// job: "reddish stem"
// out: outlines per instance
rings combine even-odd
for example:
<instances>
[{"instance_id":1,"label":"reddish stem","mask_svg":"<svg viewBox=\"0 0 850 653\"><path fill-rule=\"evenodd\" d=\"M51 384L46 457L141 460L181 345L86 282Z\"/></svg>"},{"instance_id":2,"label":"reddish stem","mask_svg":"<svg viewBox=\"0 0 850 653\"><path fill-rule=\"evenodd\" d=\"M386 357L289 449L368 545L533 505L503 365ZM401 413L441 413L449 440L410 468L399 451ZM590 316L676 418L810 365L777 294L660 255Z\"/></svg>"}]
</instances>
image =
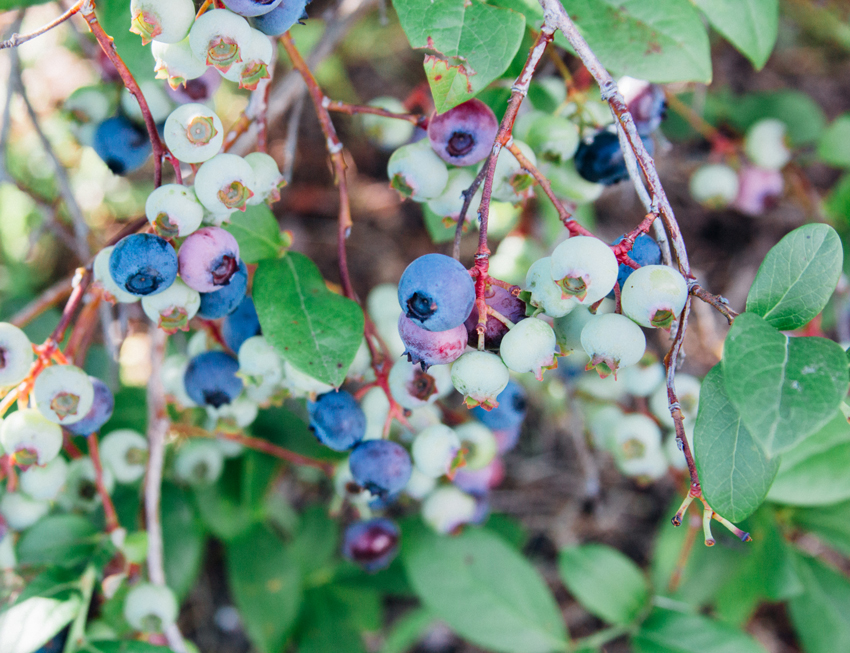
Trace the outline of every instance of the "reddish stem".
<instances>
[{"instance_id":1,"label":"reddish stem","mask_svg":"<svg viewBox=\"0 0 850 653\"><path fill-rule=\"evenodd\" d=\"M89 452L95 471L95 479L97 490L101 498L104 509L106 521L106 531L110 533L120 527L120 525L114 505L104 482L103 468L99 452L98 433L91 433L87 437Z\"/></svg>"},{"instance_id":2,"label":"reddish stem","mask_svg":"<svg viewBox=\"0 0 850 653\"><path fill-rule=\"evenodd\" d=\"M85 0L79 0L64 13L49 23L34 31L24 35L14 34L7 40L0 43L0 50L8 48L16 47L36 37L41 35L63 23L81 10Z\"/></svg>"},{"instance_id":3,"label":"reddish stem","mask_svg":"<svg viewBox=\"0 0 850 653\"><path fill-rule=\"evenodd\" d=\"M396 113L377 107L365 105L355 105L339 101L326 100L325 104L325 108L330 111L347 114L352 116L358 114L371 114L393 119L403 120L411 123L423 129L427 129L428 119L426 115L409 113L405 114Z\"/></svg>"}]
</instances>

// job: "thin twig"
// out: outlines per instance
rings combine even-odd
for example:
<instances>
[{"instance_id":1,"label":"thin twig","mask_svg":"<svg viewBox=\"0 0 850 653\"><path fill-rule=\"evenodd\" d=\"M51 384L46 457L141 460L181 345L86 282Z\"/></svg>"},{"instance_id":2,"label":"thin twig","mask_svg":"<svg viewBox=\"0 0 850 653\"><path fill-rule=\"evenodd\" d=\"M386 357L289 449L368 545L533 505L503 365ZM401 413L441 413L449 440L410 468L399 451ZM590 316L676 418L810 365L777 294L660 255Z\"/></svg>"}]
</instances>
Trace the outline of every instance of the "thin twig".
<instances>
[{"instance_id":1,"label":"thin twig","mask_svg":"<svg viewBox=\"0 0 850 653\"><path fill-rule=\"evenodd\" d=\"M396 113L377 107L365 105L355 105L339 101L329 101L326 108L330 111L342 113L353 116L359 114L371 114L393 119L403 120L411 123L423 129L427 129L428 117L420 114L404 114Z\"/></svg>"},{"instance_id":2,"label":"thin twig","mask_svg":"<svg viewBox=\"0 0 850 653\"><path fill-rule=\"evenodd\" d=\"M104 509L106 521L106 531L110 533L120 527L120 525L114 505L104 482L103 469L99 451L98 433L92 433L87 436L88 451L95 470L95 479L97 490L100 496Z\"/></svg>"},{"instance_id":3,"label":"thin twig","mask_svg":"<svg viewBox=\"0 0 850 653\"><path fill-rule=\"evenodd\" d=\"M287 125L282 175L286 184L291 183L293 174L298 141L299 128L305 103L305 96L302 94L295 102L290 113Z\"/></svg>"},{"instance_id":4,"label":"thin twig","mask_svg":"<svg viewBox=\"0 0 850 653\"><path fill-rule=\"evenodd\" d=\"M73 6L64 13L49 23L34 31L24 35L14 34L7 40L0 43L0 50L8 48L14 48L49 31L54 28L63 23L80 11L84 3L84 0L79 0Z\"/></svg>"}]
</instances>

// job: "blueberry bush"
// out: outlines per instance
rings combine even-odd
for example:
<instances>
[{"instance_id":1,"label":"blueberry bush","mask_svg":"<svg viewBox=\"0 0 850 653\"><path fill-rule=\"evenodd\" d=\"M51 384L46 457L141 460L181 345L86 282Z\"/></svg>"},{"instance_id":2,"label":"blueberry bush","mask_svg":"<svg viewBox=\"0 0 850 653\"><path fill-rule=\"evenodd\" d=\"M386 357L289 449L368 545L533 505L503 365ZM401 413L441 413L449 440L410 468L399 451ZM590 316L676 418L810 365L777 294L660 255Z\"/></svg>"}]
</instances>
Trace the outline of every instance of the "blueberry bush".
<instances>
[{"instance_id":1,"label":"blueberry bush","mask_svg":"<svg viewBox=\"0 0 850 653\"><path fill-rule=\"evenodd\" d=\"M127 653L492 651L502 653L633 651L640 653L831 653L850 650L850 373L850 294L844 254L850 230L850 95L834 77L850 56L846 6L793 0L393 0L64 0L0 0L0 99L0 653Z\"/></svg>"}]
</instances>

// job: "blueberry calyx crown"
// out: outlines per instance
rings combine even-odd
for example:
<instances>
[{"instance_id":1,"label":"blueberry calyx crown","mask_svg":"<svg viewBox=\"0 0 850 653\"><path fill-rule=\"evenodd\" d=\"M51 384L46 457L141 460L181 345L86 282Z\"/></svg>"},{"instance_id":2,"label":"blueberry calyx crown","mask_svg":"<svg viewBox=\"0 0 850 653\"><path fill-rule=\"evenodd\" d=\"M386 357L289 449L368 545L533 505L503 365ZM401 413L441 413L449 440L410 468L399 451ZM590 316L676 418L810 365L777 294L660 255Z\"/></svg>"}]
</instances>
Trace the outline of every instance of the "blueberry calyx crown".
<instances>
[{"instance_id":1,"label":"blueberry calyx crown","mask_svg":"<svg viewBox=\"0 0 850 653\"><path fill-rule=\"evenodd\" d=\"M129 277L124 286L128 292L138 295L147 295L156 291L163 282L163 278L154 267L146 267L141 269Z\"/></svg>"},{"instance_id":2,"label":"blueberry calyx crown","mask_svg":"<svg viewBox=\"0 0 850 653\"><path fill-rule=\"evenodd\" d=\"M230 403L230 396L225 392L221 390L204 390L203 394L206 404L213 406L215 408L219 408L223 405Z\"/></svg>"},{"instance_id":3,"label":"blueberry calyx crown","mask_svg":"<svg viewBox=\"0 0 850 653\"><path fill-rule=\"evenodd\" d=\"M433 315L438 309L437 303L429 296L419 292L415 292L407 301L407 317L411 319L416 319L423 322Z\"/></svg>"},{"instance_id":4,"label":"blueberry calyx crown","mask_svg":"<svg viewBox=\"0 0 850 653\"><path fill-rule=\"evenodd\" d=\"M239 266L236 258L229 255L224 255L219 262L213 266L211 272L214 285L221 286L228 285L232 277L238 269Z\"/></svg>"},{"instance_id":5,"label":"blueberry calyx crown","mask_svg":"<svg viewBox=\"0 0 850 653\"><path fill-rule=\"evenodd\" d=\"M475 139L473 135L469 133L461 131L454 131L448 141L446 149L449 154L454 157L464 156L470 152L475 146Z\"/></svg>"}]
</instances>

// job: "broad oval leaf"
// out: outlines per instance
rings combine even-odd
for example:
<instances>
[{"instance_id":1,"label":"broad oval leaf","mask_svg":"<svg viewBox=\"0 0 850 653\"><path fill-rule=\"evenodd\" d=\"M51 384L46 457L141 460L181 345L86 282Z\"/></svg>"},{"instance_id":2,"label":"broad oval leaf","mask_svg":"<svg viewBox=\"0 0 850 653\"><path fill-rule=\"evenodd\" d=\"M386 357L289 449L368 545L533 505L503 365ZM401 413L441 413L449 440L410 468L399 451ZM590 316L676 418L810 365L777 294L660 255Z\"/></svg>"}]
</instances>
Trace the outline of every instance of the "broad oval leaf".
<instances>
[{"instance_id":1,"label":"broad oval leaf","mask_svg":"<svg viewBox=\"0 0 850 653\"><path fill-rule=\"evenodd\" d=\"M178 486L170 483L164 483L162 487L161 508L161 518L163 534L164 562L167 584L180 599L185 598L194 585L199 573L204 557L206 539L203 526L197 514L190 493Z\"/></svg>"},{"instance_id":2,"label":"broad oval leaf","mask_svg":"<svg viewBox=\"0 0 850 653\"><path fill-rule=\"evenodd\" d=\"M23 534L17 545L18 560L21 565L52 564L67 566L79 563L92 555L100 538L97 530L88 519L79 515L66 514L64 515L50 515L40 520Z\"/></svg>"},{"instance_id":3,"label":"broad oval leaf","mask_svg":"<svg viewBox=\"0 0 850 653\"><path fill-rule=\"evenodd\" d=\"M779 459L768 459L743 422L739 413L728 397L724 383L722 367L718 363L706 376L701 386L699 408L695 424L693 440L694 454L705 499L717 513L734 522L741 521L753 513L764 500L779 466Z\"/></svg>"},{"instance_id":4,"label":"broad oval leaf","mask_svg":"<svg viewBox=\"0 0 850 653\"><path fill-rule=\"evenodd\" d=\"M264 653L277 653L282 650L297 617L302 599L301 579L297 563L282 541L266 527L258 525L226 544L228 582L248 634L255 647Z\"/></svg>"},{"instance_id":5,"label":"broad oval leaf","mask_svg":"<svg viewBox=\"0 0 850 653\"><path fill-rule=\"evenodd\" d=\"M797 554L797 569L805 591L800 595L791 599L788 605L791 619L803 649L808 653L834 653L840 650L845 650L850 638L850 581L840 572L813 558Z\"/></svg>"},{"instance_id":6,"label":"broad oval leaf","mask_svg":"<svg viewBox=\"0 0 850 653\"><path fill-rule=\"evenodd\" d=\"M767 255L761 265L747 297L746 310L761 316L772 326L780 330L793 330L805 325L822 311L836 287L842 270L843 254L841 241L837 233L831 226L824 224L809 224L798 228L785 236Z\"/></svg>"},{"instance_id":7,"label":"broad oval leaf","mask_svg":"<svg viewBox=\"0 0 850 653\"><path fill-rule=\"evenodd\" d=\"M173 653L173 649L162 646L156 645L145 642L129 640L101 640L87 642L86 646L84 650L88 653Z\"/></svg>"},{"instance_id":8,"label":"broad oval leaf","mask_svg":"<svg viewBox=\"0 0 850 653\"><path fill-rule=\"evenodd\" d=\"M850 557L850 500L828 506L796 508L790 515L790 521L794 526L812 533L818 538L845 555Z\"/></svg>"},{"instance_id":9,"label":"broad oval leaf","mask_svg":"<svg viewBox=\"0 0 850 653\"><path fill-rule=\"evenodd\" d=\"M641 626L640 630L632 639L634 653L766 653L765 649L749 635L727 624L694 614L688 614L657 608Z\"/></svg>"},{"instance_id":10,"label":"broad oval leaf","mask_svg":"<svg viewBox=\"0 0 850 653\"><path fill-rule=\"evenodd\" d=\"M776 41L778 30L778 0L693 0L697 7L705 14L712 26L748 58L756 69L761 69L769 58Z\"/></svg>"},{"instance_id":11,"label":"broad oval leaf","mask_svg":"<svg viewBox=\"0 0 850 653\"><path fill-rule=\"evenodd\" d=\"M723 377L728 397L736 407L745 425L769 457L784 452L817 431L833 418L848 390L848 364L846 355L839 345L827 339L814 337L789 337L779 332L755 313L744 313L736 319L726 339L723 358Z\"/></svg>"},{"instance_id":12,"label":"broad oval leaf","mask_svg":"<svg viewBox=\"0 0 850 653\"><path fill-rule=\"evenodd\" d=\"M318 269L312 261L303 254L292 252L282 259L261 261L254 278L253 297L264 336L273 345L280 355L299 370L322 382L335 386L342 384L362 340L365 315L354 300L329 292Z\"/></svg>"},{"instance_id":13,"label":"broad oval leaf","mask_svg":"<svg viewBox=\"0 0 850 653\"><path fill-rule=\"evenodd\" d=\"M525 16L511 10L486 4L477 0L395 0L394 7L412 48L428 49L424 65L437 112L442 113L473 97L504 73L518 51L525 26Z\"/></svg>"},{"instance_id":14,"label":"broad oval leaf","mask_svg":"<svg viewBox=\"0 0 850 653\"><path fill-rule=\"evenodd\" d=\"M530 563L497 536L485 529L470 529L455 537L440 536L420 526L405 529L402 554L408 577L417 594L427 608L444 621L459 635L478 646L498 652L513 653L548 653L566 648L566 632L561 614L548 588Z\"/></svg>"},{"instance_id":15,"label":"broad oval leaf","mask_svg":"<svg viewBox=\"0 0 850 653\"><path fill-rule=\"evenodd\" d=\"M249 264L257 263L262 260L278 258L282 252L289 244L288 239L281 234L279 226L272 212L266 204L247 206L246 211L233 213L230 217L230 222L222 227L235 237L239 246L240 258Z\"/></svg>"},{"instance_id":16,"label":"broad oval leaf","mask_svg":"<svg viewBox=\"0 0 850 653\"><path fill-rule=\"evenodd\" d=\"M846 113L836 118L822 134L818 142L817 151L819 157L829 164L837 167L846 168L850 167L850 114Z\"/></svg>"},{"instance_id":17,"label":"broad oval leaf","mask_svg":"<svg viewBox=\"0 0 850 653\"><path fill-rule=\"evenodd\" d=\"M39 597L34 597L17 604L0 613L0 650L4 653L32 653L48 641L76 617L82 603L80 595L75 593L65 600L61 600Z\"/></svg>"},{"instance_id":18,"label":"broad oval leaf","mask_svg":"<svg viewBox=\"0 0 850 653\"><path fill-rule=\"evenodd\" d=\"M589 612L612 624L627 625L634 622L649 604L650 590L646 577L633 561L615 549L600 544L588 544L564 549L559 554L558 566L561 577L568 589Z\"/></svg>"},{"instance_id":19,"label":"broad oval leaf","mask_svg":"<svg viewBox=\"0 0 850 653\"><path fill-rule=\"evenodd\" d=\"M706 83L711 81L712 71L708 36L699 13L688 0L563 0L563 5L594 52L603 64L618 75L626 75L659 83L679 81L696 81Z\"/></svg>"},{"instance_id":20,"label":"broad oval leaf","mask_svg":"<svg viewBox=\"0 0 850 653\"><path fill-rule=\"evenodd\" d=\"M850 499L850 476L847 472L850 467L850 427L843 413L839 412L832 420L816 433L783 455L779 471L768 495L769 500L783 504L806 506L827 505Z\"/></svg>"}]
</instances>

